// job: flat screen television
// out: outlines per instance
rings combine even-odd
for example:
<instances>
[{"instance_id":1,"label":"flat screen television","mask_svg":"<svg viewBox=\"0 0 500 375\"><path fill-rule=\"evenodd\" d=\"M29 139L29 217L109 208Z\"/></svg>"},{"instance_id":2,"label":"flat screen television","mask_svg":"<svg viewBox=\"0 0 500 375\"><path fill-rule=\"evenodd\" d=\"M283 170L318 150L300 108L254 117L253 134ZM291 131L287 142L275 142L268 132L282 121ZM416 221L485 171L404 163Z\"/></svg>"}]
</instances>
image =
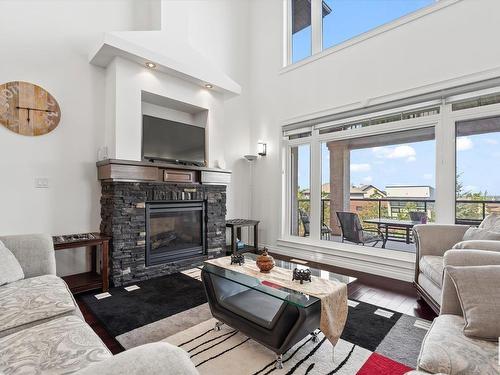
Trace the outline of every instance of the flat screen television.
<instances>
[{"instance_id":1,"label":"flat screen television","mask_svg":"<svg viewBox=\"0 0 500 375\"><path fill-rule=\"evenodd\" d=\"M143 125L142 152L144 160L160 160L181 163L192 164L201 166L205 165L205 128L168 120L147 115L143 115Z\"/></svg>"}]
</instances>

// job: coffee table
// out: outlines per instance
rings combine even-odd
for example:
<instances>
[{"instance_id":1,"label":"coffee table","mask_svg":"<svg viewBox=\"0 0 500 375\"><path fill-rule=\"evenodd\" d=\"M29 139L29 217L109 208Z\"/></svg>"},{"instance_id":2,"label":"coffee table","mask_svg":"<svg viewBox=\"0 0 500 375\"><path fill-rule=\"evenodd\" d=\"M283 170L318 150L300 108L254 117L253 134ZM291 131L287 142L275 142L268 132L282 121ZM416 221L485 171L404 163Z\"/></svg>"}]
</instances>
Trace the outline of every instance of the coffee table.
<instances>
[{"instance_id":1,"label":"coffee table","mask_svg":"<svg viewBox=\"0 0 500 375\"><path fill-rule=\"evenodd\" d=\"M219 330L222 323L240 331L247 336L263 345L277 354L275 368L282 368L282 354L310 334L313 342L317 341L316 331L320 324L321 302L318 298L274 284L256 278L239 272L208 263L204 263L200 268L203 282L212 314L217 320L214 330ZM280 260L276 260L276 266L292 270L296 268L302 269L309 268L314 276L348 283L353 282L355 278L308 267L302 264ZM255 262L257 254L245 253L245 262Z\"/></svg>"}]
</instances>

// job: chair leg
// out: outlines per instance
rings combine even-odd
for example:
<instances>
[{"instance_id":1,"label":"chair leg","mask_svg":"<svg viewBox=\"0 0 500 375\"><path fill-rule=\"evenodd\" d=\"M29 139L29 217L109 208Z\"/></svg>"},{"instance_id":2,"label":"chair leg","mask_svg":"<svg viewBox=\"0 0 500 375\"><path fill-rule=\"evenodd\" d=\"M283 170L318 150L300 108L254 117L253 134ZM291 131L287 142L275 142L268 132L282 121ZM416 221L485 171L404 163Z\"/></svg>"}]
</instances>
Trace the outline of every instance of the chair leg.
<instances>
[{"instance_id":1,"label":"chair leg","mask_svg":"<svg viewBox=\"0 0 500 375\"><path fill-rule=\"evenodd\" d=\"M312 338L312 342L315 343L319 342L318 334L316 332L312 332L311 334Z\"/></svg>"},{"instance_id":2,"label":"chair leg","mask_svg":"<svg viewBox=\"0 0 500 375\"><path fill-rule=\"evenodd\" d=\"M221 326L224 324L222 322L216 321L214 327L214 331L219 331L221 330Z\"/></svg>"},{"instance_id":3,"label":"chair leg","mask_svg":"<svg viewBox=\"0 0 500 375\"><path fill-rule=\"evenodd\" d=\"M280 354L276 356L275 368L278 369L283 369L283 358L282 354Z\"/></svg>"},{"instance_id":4,"label":"chair leg","mask_svg":"<svg viewBox=\"0 0 500 375\"><path fill-rule=\"evenodd\" d=\"M385 248L387 240L387 238L385 238L383 239L382 248L386 249Z\"/></svg>"}]
</instances>

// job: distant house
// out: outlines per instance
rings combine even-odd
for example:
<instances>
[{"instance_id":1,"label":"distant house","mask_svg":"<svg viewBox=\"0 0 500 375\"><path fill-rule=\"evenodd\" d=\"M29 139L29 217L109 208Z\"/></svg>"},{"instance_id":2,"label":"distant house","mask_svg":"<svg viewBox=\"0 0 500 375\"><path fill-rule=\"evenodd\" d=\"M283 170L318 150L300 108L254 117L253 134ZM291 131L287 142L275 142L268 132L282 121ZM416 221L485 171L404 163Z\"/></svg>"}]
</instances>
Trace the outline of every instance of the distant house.
<instances>
[{"instance_id":1,"label":"distant house","mask_svg":"<svg viewBox=\"0 0 500 375\"><path fill-rule=\"evenodd\" d=\"M351 212L360 212L371 202L367 201L364 201L364 199L375 198L383 198L386 196L385 192L379 189L375 186L370 184L366 184L368 185L351 186L350 191L350 197L349 208ZM330 184L325 182L322 186L322 199L329 199L330 195Z\"/></svg>"},{"instance_id":2,"label":"distant house","mask_svg":"<svg viewBox=\"0 0 500 375\"><path fill-rule=\"evenodd\" d=\"M357 199L378 198L382 198L386 197L386 193L383 191L374 186L375 185L367 184L369 185L351 186L350 193L350 199Z\"/></svg>"},{"instance_id":3,"label":"distant house","mask_svg":"<svg viewBox=\"0 0 500 375\"><path fill-rule=\"evenodd\" d=\"M435 188L427 185L391 185L386 187L387 198L392 200L388 204L388 216L397 218L400 213L408 210L408 206L409 204L413 205L415 211L423 211L427 212L428 217L431 217L431 209L432 203L426 202L426 201L435 199Z\"/></svg>"},{"instance_id":4,"label":"distant house","mask_svg":"<svg viewBox=\"0 0 500 375\"><path fill-rule=\"evenodd\" d=\"M350 199L364 199L372 197L386 197L385 192L372 185L364 185L356 186L352 185L350 189ZM322 195L323 199L329 198L330 190L330 183L323 183L322 186Z\"/></svg>"},{"instance_id":5,"label":"distant house","mask_svg":"<svg viewBox=\"0 0 500 375\"><path fill-rule=\"evenodd\" d=\"M400 198L423 199L434 199L435 194L435 190L433 187L426 185L390 185L386 187L386 193L388 198Z\"/></svg>"}]
</instances>

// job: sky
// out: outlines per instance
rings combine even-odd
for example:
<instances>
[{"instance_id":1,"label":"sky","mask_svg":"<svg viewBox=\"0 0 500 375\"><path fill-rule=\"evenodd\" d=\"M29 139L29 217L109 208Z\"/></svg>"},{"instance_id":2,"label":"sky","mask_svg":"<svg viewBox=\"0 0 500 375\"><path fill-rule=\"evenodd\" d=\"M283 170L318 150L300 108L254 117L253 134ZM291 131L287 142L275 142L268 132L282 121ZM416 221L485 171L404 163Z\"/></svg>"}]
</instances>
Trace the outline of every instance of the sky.
<instances>
[{"instance_id":1,"label":"sky","mask_svg":"<svg viewBox=\"0 0 500 375\"><path fill-rule=\"evenodd\" d=\"M331 13L323 18L323 49L331 47L349 39L428 5L432 4L436 0L323 0L332 9ZM310 26L293 35L292 40L292 63L311 55L311 28Z\"/></svg>"},{"instance_id":2,"label":"sky","mask_svg":"<svg viewBox=\"0 0 500 375\"><path fill-rule=\"evenodd\" d=\"M424 142L410 143L401 145L377 147L364 149L354 150L350 151L350 158L351 184L356 186L366 184L371 184L383 190L388 185L426 185L435 186L435 141L426 141ZM329 155L325 142L322 146L322 183L329 182Z\"/></svg>"},{"instance_id":3,"label":"sky","mask_svg":"<svg viewBox=\"0 0 500 375\"><path fill-rule=\"evenodd\" d=\"M352 150L350 154L350 171L351 185L371 184L383 190L387 185L427 185L435 187L435 140L398 145L378 147L356 150ZM489 196L500 196L500 176L498 172L500 164L500 132L458 137L456 154L457 172L461 174L461 179L464 186L464 190L472 192L487 192ZM299 185L301 189L309 188L310 184L309 170L310 162L310 150L308 145L301 145L299 149ZM329 183L329 154L326 143L322 143L321 149L322 157L322 183Z\"/></svg>"}]
</instances>

